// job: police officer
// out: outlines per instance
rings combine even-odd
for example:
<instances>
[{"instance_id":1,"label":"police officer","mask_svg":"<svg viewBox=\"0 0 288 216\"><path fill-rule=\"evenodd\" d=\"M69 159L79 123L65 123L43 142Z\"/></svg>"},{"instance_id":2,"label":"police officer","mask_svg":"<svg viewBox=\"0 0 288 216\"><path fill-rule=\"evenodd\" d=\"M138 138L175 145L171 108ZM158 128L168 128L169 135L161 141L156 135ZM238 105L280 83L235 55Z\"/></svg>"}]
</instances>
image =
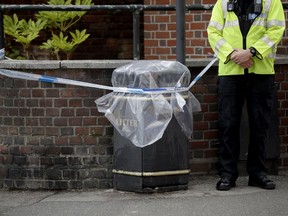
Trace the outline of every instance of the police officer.
<instances>
[{"instance_id":1,"label":"police officer","mask_svg":"<svg viewBox=\"0 0 288 216\"><path fill-rule=\"evenodd\" d=\"M239 133L242 107L246 99L250 133L247 164L247 171L249 175L248 185L259 187L265 189L275 189L276 185L274 181L270 180L267 176L267 170L265 166L265 145L274 99L274 63L277 46L281 39L285 28L285 19L282 4L280 0L217 0L212 12L212 15L207 29L209 42L219 61L218 78L218 105L220 146L219 144L219 171L220 179L216 185L216 190L228 190L235 186L238 175L237 163L239 158L240 146L240 141Z\"/></svg>"}]
</instances>

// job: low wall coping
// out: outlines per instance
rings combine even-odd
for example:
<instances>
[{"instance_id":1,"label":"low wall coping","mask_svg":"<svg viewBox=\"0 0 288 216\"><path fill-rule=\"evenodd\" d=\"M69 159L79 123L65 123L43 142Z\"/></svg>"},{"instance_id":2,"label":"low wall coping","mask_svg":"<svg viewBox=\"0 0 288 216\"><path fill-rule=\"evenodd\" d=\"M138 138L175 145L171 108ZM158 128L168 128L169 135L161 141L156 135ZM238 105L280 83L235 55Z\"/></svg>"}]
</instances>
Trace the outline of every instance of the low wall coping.
<instances>
[{"instance_id":1,"label":"low wall coping","mask_svg":"<svg viewBox=\"0 0 288 216\"><path fill-rule=\"evenodd\" d=\"M23 70L28 69L41 69L45 70L50 69L113 69L132 62L136 60L0 60L0 68L7 69L19 69ZM200 58L196 59L190 59L186 60L186 67L203 67L207 65L214 58ZM278 56L275 61L275 65L288 64L288 56ZM217 65L217 62L214 64Z\"/></svg>"}]
</instances>

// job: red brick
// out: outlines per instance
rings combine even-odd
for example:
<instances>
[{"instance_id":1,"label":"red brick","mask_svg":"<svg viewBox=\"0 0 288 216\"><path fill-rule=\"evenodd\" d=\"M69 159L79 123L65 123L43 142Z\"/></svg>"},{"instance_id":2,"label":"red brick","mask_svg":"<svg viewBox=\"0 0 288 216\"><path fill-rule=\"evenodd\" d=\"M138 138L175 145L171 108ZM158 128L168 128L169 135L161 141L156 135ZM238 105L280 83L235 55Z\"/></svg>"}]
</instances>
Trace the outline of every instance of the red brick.
<instances>
[{"instance_id":1,"label":"red brick","mask_svg":"<svg viewBox=\"0 0 288 216\"><path fill-rule=\"evenodd\" d=\"M210 168L210 164L208 162L204 162L200 163L199 162L195 163L195 161L193 164L193 160L192 160L190 168L192 173L205 173L209 172Z\"/></svg>"},{"instance_id":2,"label":"red brick","mask_svg":"<svg viewBox=\"0 0 288 216\"><path fill-rule=\"evenodd\" d=\"M89 125L94 126L96 125L96 118L84 118L83 121L83 125L86 126L91 126Z\"/></svg>"},{"instance_id":3,"label":"red brick","mask_svg":"<svg viewBox=\"0 0 288 216\"><path fill-rule=\"evenodd\" d=\"M86 109L88 108L80 108L76 110L76 116L89 116L90 115L89 110Z\"/></svg>"},{"instance_id":4,"label":"red brick","mask_svg":"<svg viewBox=\"0 0 288 216\"><path fill-rule=\"evenodd\" d=\"M167 40L167 45L170 47L176 47L176 40Z\"/></svg>"},{"instance_id":5,"label":"red brick","mask_svg":"<svg viewBox=\"0 0 288 216\"><path fill-rule=\"evenodd\" d=\"M44 97L45 93L44 95L44 90L42 89L33 89L32 92L32 97Z\"/></svg>"},{"instance_id":6,"label":"red brick","mask_svg":"<svg viewBox=\"0 0 288 216\"><path fill-rule=\"evenodd\" d=\"M206 94L208 95L204 95L203 100L204 103L216 103L217 101L217 95L213 94L214 95L210 94Z\"/></svg>"},{"instance_id":7,"label":"red brick","mask_svg":"<svg viewBox=\"0 0 288 216\"><path fill-rule=\"evenodd\" d=\"M97 144L97 138L92 136L87 136L83 137L83 144L88 145L93 145Z\"/></svg>"},{"instance_id":8,"label":"red brick","mask_svg":"<svg viewBox=\"0 0 288 216\"><path fill-rule=\"evenodd\" d=\"M86 127L79 127L75 129L75 133L79 136L88 135L90 134L90 128Z\"/></svg>"},{"instance_id":9,"label":"red brick","mask_svg":"<svg viewBox=\"0 0 288 216\"><path fill-rule=\"evenodd\" d=\"M70 117L68 116L72 117L70 116L75 116L75 110L72 108L62 108L61 111L61 116L65 116Z\"/></svg>"},{"instance_id":10,"label":"red brick","mask_svg":"<svg viewBox=\"0 0 288 216\"><path fill-rule=\"evenodd\" d=\"M155 4L162 5L166 5L173 4L171 3L176 1L167 0L155 0Z\"/></svg>"},{"instance_id":11,"label":"red brick","mask_svg":"<svg viewBox=\"0 0 288 216\"><path fill-rule=\"evenodd\" d=\"M286 125L287 127L288 123L288 117L284 118L285 117L281 118L280 123L280 125Z\"/></svg>"},{"instance_id":12,"label":"red brick","mask_svg":"<svg viewBox=\"0 0 288 216\"><path fill-rule=\"evenodd\" d=\"M190 145L191 147L191 149L206 149L210 146L209 145L207 141L194 141L192 140Z\"/></svg>"},{"instance_id":13,"label":"red brick","mask_svg":"<svg viewBox=\"0 0 288 216\"><path fill-rule=\"evenodd\" d=\"M13 162L13 156L11 155L4 155L2 158L2 164L12 164Z\"/></svg>"},{"instance_id":14,"label":"red brick","mask_svg":"<svg viewBox=\"0 0 288 216\"><path fill-rule=\"evenodd\" d=\"M205 113L204 116L204 121L217 121L218 120L218 116L217 113Z\"/></svg>"},{"instance_id":15,"label":"red brick","mask_svg":"<svg viewBox=\"0 0 288 216\"><path fill-rule=\"evenodd\" d=\"M160 38L158 39L164 38L169 39L170 37L170 33L168 32L156 32L156 38Z\"/></svg>"},{"instance_id":16,"label":"red brick","mask_svg":"<svg viewBox=\"0 0 288 216\"><path fill-rule=\"evenodd\" d=\"M42 108L33 108L32 111L32 116L44 116L45 114L43 113L46 111Z\"/></svg>"},{"instance_id":17,"label":"red brick","mask_svg":"<svg viewBox=\"0 0 288 216\"><path fill-rule=\"evenodd\" d=\"M218 156L218 150L214 149L209 149L211 150L205 150L204 153L204 158L217 158Z\"/></svg>"},{"instance_id":18,"label":"red brick","mask_svg":"<svg viewBox=\"0 0 288 216\"><path fill-rule=\"evenodd\" d=\"M60 132L59 133L59 128L57 127L54 128L48 127L46 128L45 129L46 132L44 133L48 136L59 136Z\"/></svg>"},{"instance_id":19,"label":"red brick","mask_svg":"<svg viewBox=\"0 0 288 216\"><path fill-rule=\"evenodd\" d=\"M43 99L40 99L39 102L39 106L42 107L46 107L44 108L48 107L52 107L53 102L52 101L51 99L45 99L47 98Z\"/></svg>"},{"instance_id":20,"label":"red brick","mask_svg":"<svg viewBox=\"0 0 288 216\"><path fill-rule=\"evenodd\" d=\"M194 122L194 124L193 129L196 130L207 130L209 126L208 122Z\"/></svg>"},{"instance_id":21,"label":"red brick","mask_svg":"<svg viewBox=\"0 0 288 216\"><path fill-rule=\"evenodd\" d=\"M158 30L158 25L152 24L145 24L145 31L154 31Z\"/></svg>"},{"instance_id":22,"label":"red brick","mask_svg":"<svg viewBox=\"0 0 288 216\"><path fill-rule=\"evenodd\" d=\"M23 117L24 116L30 116L31 110L32 109L26 108L20 108L19 111L19 115Z\"/></svg>"},{"instance_id":23,"label":"red brick","mask_svg":"<svg viewBox=\"0 0 288 216\"><path fill-rule=\"evenodd\" d=\"M219 138L218 137L218 130L210 130L206 132L204 132L204 139L207 140L211 140Z\"/></svg>"},{"instance_id":24,"label":"red brick","mask_svg":"<svg viewBox=\"0 0 288 216\"><path fill-rule=\"evenodd\" d=\"M82 126L83 124L83 118L79 118L75 117L73 118L69 118L68 122L69 126Z\"/></svg>"},{"instance_id":25,"label":"red brick","mask_svg":"<svg viewBox=\"0 0 288 216\"><path fill-rule=\"evenodd\" d=\"M5 145L0 145L0 154L7 154L8 152L8 147Z\"/></svg>"},{"instance_id":26,"label":"red brick","mask_svg":"<svg viewBox=\"0 0 288 216\"><path fill-rule=\"evenodd\" d=\"M70 99L69 102L68 106L71 107L82 107L82 100L80 99Z\"/></svg>"},{"instance_id":27,"label":"red brick","mask_svg":"<svg viewBox=\"0 0 288 216\"><path fill-rule=\"evenodd\" d=\"M60 110L57 108L47 108L46 111L46 116L49 117L55 117L59 116L59 114Z\"/></svg>"},{"instance_id":28,"label":"red brick","mask_svg":"<svg viewBox=\"0 0 288 216\"><path fill-rule=\"evenodd\" d=\"M54 125L57 126L68 126L67 121L68 121L67 118L55 118L54 121Z\"/></svg>"},{"instance_id":29,"label":"red brick","mask_svg":"<svg viewBox=\"0 0 288 216\"><path fill-rule=\"evenodd\" d=\"M280 89L283 90L287 91L288 89L288 82L282 82L280 85Z\"/></svg>"},{"instance_id":30,"label":"red brick","mask_svg":"<svg viewBox=\"0 0 288 216\"><path fill-rule=\"evenodd\" d=\"M167 53L170 49L171 48L164 48L166 47L160 48L160 47L156 49L156 53L159 54L163 54Z\"/></svg>"},{"instance_id":31,"label":"red brick","mask_svg":"<svg viewBox=\"0 0 288 216\"><path fill-rule=\"evenodd\" d=\"M55 144L58 145L69 145L69 138L67 137L57 137L55 140Z\"/></svg>"},{"instance_id":32,"label":"red brick","mask_svg":"<svg viewBox=\"0 0 288 216\"><path fill-rule=\"evenodd\" d=\"M50 97L55 98L59 97L59 90L57 89L47 89L46 92L46 97Z\"/></svg>"},{"instance_id":33,"label":"red brick","mask_svg":"<svg viewBox=\"0 0 288 216\"><path fill-rule=\"evenodd\" d=\"M145 40L144 43L145 47L150 46L158 46L159 41L157 40Z\"/></svg>"},{"instance_id":34,"label":"red brick","mask_svg":"<svg viewBox=\"0 0 288 216\"><path fill-rule=\"evenodd\" d=\"M103 125L101 126L109 125L110 125L110 124L109 120L105 117L98 117L97 120L97 125Z\"/></svg>"},{"instance_id":35,"label":"red brick","mask_svg":"<svg viewBox=\"0 0 288 216\"><path fill-rule=\"evenodd\" d=\"M34 153L33 150L34 150L32 146L21 146L20 149L20 154L22 155L33 154Z\"/></svg>"},{"instance_id":36,"label":"red brick","mask_svg":"<svg viewBox=\"0 0 288 216\"><path fill-rule=\"evenodd\" d=\"M287 167L288 165L288 157L286 157L282 159L282 166L283 166Z\"/></svg>"},{"instance_id":37,"label":"red brick","mask_svg":"<svg viewBox=\"0 0 288 216\"><path fill-rule=\"evenodd\" d=\"M39 119L37 118L33 118L27 117L26 120L26 126L39 126Z\"/></svg>"},{"instance_id":38,"label":"red brick","mask_svg":"<svg viewBox=\"0 0 288 216\"><path fill-rule=\"evenodd\" d=\"M67 138L69 139L69 144L72 145L78 145L83 144L83 139L80 137L71 137Z\"/></svg>"},{"instance_id":39,"label":"red brick","mask_svg":"<svg viewBox=\"0 0 288 216\"><path fill-rule=\"evenodd\" d=\"M54 106L57 107L67 107L68 105L68 101L65 99L55 99L54 102Z\"/></svg>"}]
</instances>

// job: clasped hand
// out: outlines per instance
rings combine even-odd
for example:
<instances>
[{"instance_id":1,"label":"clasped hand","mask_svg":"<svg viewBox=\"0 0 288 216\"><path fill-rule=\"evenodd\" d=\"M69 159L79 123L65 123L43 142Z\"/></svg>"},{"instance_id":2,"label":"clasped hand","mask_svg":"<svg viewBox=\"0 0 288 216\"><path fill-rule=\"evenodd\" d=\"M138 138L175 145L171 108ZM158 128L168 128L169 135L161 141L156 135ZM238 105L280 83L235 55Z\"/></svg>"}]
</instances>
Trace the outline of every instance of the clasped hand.
<instances>
[{"instance_id":1,"label":"clasped hand","mask_svg":"<svg viewBox=\"0 0 288 216\"><path fill-rule=\"evenodd\" d=\"M235 49L235 51L231 54L230 59L236 64L240 66L245 69L249 68L253 65L252 56L249 50L241 50Z\"/></svg>"}]
</instances>

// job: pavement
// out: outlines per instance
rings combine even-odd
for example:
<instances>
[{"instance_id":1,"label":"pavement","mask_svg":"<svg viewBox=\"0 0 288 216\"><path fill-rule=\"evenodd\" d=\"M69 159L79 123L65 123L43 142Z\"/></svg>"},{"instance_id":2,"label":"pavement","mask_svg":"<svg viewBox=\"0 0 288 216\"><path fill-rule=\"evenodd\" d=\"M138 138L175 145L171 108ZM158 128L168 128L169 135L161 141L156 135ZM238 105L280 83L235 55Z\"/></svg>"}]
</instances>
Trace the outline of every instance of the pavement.
<instances>
[{"instance_id":1,"label":"pavement","mask_svg":"<svg viewBox=\"0 0 288 216\"><path fill-rule=\"evenodd\" d=\"M229 191L217 191L214 186L218 180L218 176L214 175L192 176L189 185L188 190L160 193L145 194L130 192L119 191L112 189L105 189L65 191L14 191L0 190L0 216L155 216L258 216L288 216L288 170L281 170L277 176L269 176L271 179L276 181L277 186L275 190L265 190L260 188L247 186L248 176L241 176L237 181L237 186Z\"/></svg>"}]
</instances>

